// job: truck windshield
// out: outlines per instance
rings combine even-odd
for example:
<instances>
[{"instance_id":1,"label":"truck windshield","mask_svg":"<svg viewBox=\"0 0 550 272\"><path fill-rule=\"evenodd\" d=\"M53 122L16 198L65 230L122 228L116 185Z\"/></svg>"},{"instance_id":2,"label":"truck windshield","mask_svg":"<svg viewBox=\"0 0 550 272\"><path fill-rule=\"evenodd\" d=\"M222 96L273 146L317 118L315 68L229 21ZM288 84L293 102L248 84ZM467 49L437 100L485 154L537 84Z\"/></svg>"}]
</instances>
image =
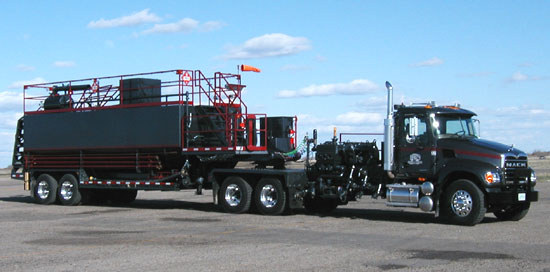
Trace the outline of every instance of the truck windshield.
<instances>
[{"instance_id":1,"label":"truck windshield","mask_svg":"<svg viewBox=\"0 0 550 272\"><path fill-rule=\"evenodd\" d=\"M454 137L452 136L461 137L465 136L468 137L474 137L478 138L478 135L474 125L474 123L470 116L450 115L437 115L433 121L433 124L435 135L439 137Z\"/></svg>"}]
</instances>

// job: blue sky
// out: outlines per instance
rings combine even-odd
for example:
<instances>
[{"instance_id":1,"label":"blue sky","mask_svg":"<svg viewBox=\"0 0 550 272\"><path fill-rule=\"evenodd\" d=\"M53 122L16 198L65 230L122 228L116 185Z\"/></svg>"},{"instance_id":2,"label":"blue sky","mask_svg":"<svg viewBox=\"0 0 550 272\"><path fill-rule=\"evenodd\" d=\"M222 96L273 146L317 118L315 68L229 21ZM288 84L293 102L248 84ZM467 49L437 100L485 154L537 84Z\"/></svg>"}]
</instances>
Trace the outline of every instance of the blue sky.
<instances>
[{"instance_id":1,"label":"blue sky","mask_svg":"<svg viewBox=\"0 0 550 272\"><path fill-rule=\"evenodd\" d=\"M317 127L321 140L328 140L335 125L340 132L381 132L385 105L384 81L389 80L394 86L396 103L435 101L439 104L457 103L478 113L481 124L482 137L513 145L525 151L550 150L550 143L546 140L550 132L549 84L550 80L550 19L550 2L542 1L235 1L133 1L129 2L95 1L91 4L74 1L3 1L0 17L1 50L0 83L0 166L10 165L16 121L22 110L22 84L42 81L46 82L173 69L199 69L209 75L217 71L236 73L238 64L248 64L262 69L262 73L246 73L242 82L248 86L245 98L251 112L266 113L270 116L298 115L300 135Z\"/></svg>"}]
</instances>

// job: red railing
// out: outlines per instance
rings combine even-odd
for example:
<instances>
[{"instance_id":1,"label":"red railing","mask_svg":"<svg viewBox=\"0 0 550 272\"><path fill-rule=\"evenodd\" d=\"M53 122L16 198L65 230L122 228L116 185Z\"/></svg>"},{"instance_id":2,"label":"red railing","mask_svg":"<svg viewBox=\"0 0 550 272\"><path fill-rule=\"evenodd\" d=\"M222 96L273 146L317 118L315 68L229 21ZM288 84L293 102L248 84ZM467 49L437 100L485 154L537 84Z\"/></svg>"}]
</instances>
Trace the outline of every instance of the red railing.
<instances>
[{"instance_id":1,"label":"red railing","mask_svg":"<svg viewBox=\"0 0 550 272\"><path fill-rule=\"evenodd\" d=\"M24 86L24 98L23 109L26 114L39 114L78 111L94 111L108 109L175 105L212 106L217 114L225 124L222 132L229 146L238 146L237 135L252 133L243 130L239 125L238 119L244 122L251 119L253 115L248 114L246 105L243 101L241 91L245 86L241 84L241 76L237 74L222 73L218 72L211 78L207 77L199 70L190 70L179 69L164 71L92 78L28 85ZM124 86L125 80L147 78L147 84L137 86ZM153 96L144 96L134 97L138 92L152 89ZM246 146L253 150L266 150L265 146L261 147L247 142ZM202 131L192 132L205 134L214 133L214 131ZM253 133L260 133L258 126ZM188 147L183 140L182 140L182 147ZM182 129L182 138L186 137ZM234 117L240 114L239 118Z\"/></svg>"},{"instance_id":2,"label":"red railing","mask_svg":"<svg viewBox=\"0 0 550 272\"><path fill-rule=\"evenodd\" d=\"M214 77L208 78L199 70L185 70L180 69L164 71L92 78L27 85L24 86L24 98L23 109L25 113L64 111L98 110L104 108L123 105L127 106L137 104L142 106L180 104L188 103L198 105L208 105L220 107L239 107L244 106L244 113L247 113L246 106L242 101L241 92L242 87L240 75L234 74L215 73ZM160 89L160 95L147 98L154 98L160 102L154 103L129 103L129 98L123 96L140 90L154 88ZM160 85L141 86L137 88L130 88L123 86L124 80L129 79L141 78L147 76L160 80ZM46 99L56 96L67 99L65 103L61 103L62 108L49 110L44 109Z\"/></svg>"},{"instance_id":3,"label":"red railing","mask_svg":"<svg viewBox=\"0 0 550 272\"><path fill-rule=\"evenodd\" d=\"M181 125L182 129L181 134L186 136L182 138L182 147L201 148L210 148L213 152L217 146L209 145L212 140L207 141L205 140L203 144L200 139L195 139L196 136L214 138L221 141L224 139L226 147L241 147L247 151L267 151L267 118L266 114L246 114L237 113L228 115L227 123L230 123L232 127L229 134L227 134L227 129L211 129L207 130L203 129L192 130L186 126L188 120L184 118ZM207 114L205 115L196 115L192 116L193 119L210 118L220 116L215 114ZM223 137L217 137L216 134L219 136L223 135ZM263 121L263 124L259 123Z\"/></svg>"}]
</instances>

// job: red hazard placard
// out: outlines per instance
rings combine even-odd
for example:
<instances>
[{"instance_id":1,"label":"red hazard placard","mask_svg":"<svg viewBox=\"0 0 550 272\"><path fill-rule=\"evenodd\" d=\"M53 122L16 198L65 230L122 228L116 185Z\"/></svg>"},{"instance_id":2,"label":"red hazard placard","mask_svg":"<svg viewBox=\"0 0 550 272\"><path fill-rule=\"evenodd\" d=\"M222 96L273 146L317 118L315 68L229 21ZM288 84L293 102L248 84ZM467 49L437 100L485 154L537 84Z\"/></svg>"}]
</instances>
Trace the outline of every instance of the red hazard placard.
<instances>
[{"instance_id":1,"label":"red hazard placard","mask_svg":"<svg viewBox=\"0 0 550 272\"><path fill-rule=\"evenodd\" d=\"M190 84L189 83L192 79L188 72L186 71L181 77L181 79L184 83L186 85Z\"/></svg>"},{"instance_id":2,"label":"red hazard placard","mask_svg":"<svg viewBox=\"0 0 550 272\"><path fill-rule=\"evenodd\" d=\"M94 81L91 87L93 93L95 93L99 91L99 84L97 80L98 79L94 79Z\"/></svg>"}]
</instances>

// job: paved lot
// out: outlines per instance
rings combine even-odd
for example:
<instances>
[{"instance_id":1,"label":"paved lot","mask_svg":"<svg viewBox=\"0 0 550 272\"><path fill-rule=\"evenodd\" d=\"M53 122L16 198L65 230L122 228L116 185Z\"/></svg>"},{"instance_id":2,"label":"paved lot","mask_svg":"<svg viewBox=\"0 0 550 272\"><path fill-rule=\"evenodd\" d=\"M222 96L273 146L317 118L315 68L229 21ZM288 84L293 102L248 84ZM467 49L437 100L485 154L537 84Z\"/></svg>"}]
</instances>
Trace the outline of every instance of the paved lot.
<instances>
[{"instance_id":1,"label":"paved lot","mask_svg":"<svg viewBox=\"0 0 550 272\"><path fill-rule=\"evenodd\" d=\"M533 205L528 216L520 222L498 222L491 214L476 227L463 227L440 224L429 214L413 209L386 208L384 202L365 198L360 202L339 208L329 216L306 215L303 210L291 215L270 217L253 214L233 215L219 212L211 203L211 195L195 196L193 191L177 192L140 192L137 201L131 205L122 207L106 206L84 206L68 207L56 205L46 206L34 204L20 182L0 175L0 271L214 271L304 271L460 271L550 271L550 183L546 182L536 185L541 192L541 201Z\"/></svg>"}]
</instances>

